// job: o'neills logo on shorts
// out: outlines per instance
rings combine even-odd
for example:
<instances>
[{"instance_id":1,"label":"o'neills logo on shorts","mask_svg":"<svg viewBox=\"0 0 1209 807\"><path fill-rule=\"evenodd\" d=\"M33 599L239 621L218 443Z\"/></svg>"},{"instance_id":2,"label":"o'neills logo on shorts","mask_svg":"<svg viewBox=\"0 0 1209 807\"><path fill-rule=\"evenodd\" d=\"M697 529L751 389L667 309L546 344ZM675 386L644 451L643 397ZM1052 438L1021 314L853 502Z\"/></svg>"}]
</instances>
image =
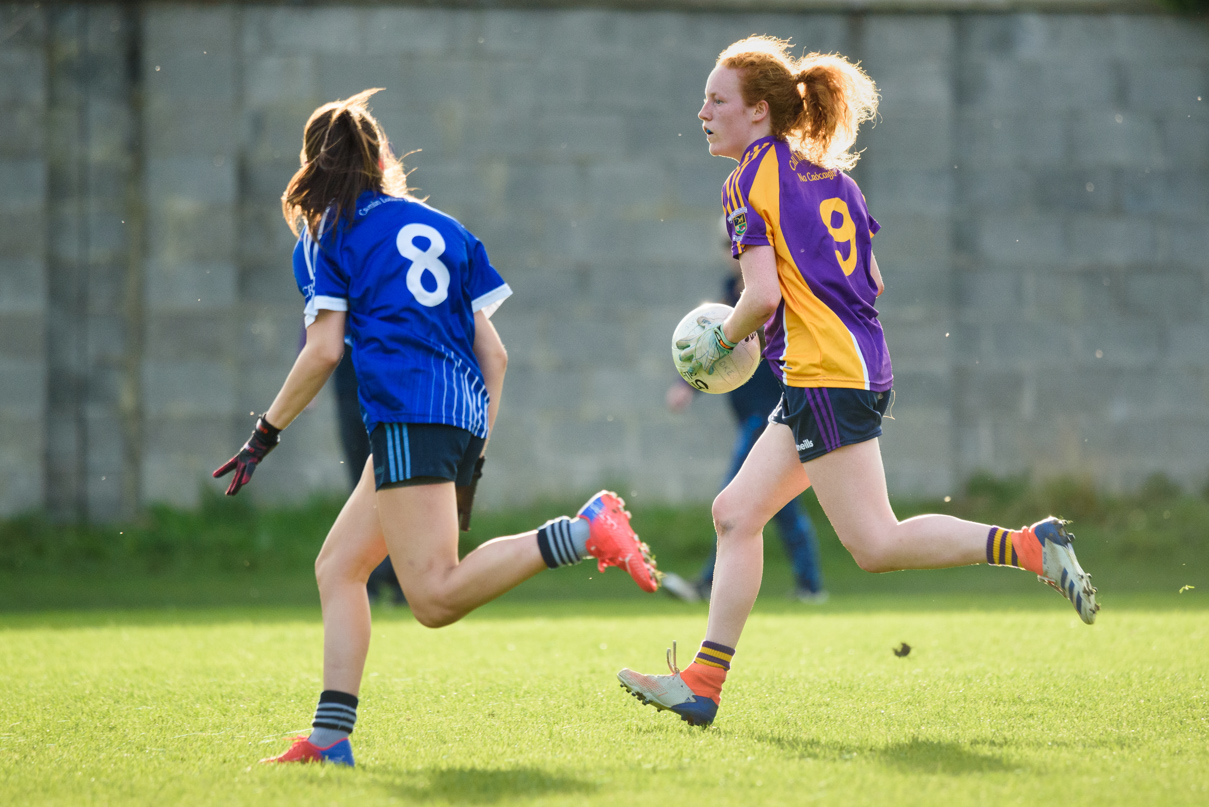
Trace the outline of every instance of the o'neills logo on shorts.
<instances>
[{"instance_id":1,"label":"o'neills logo on shorts","mask_svg":"<svg viewBox=\"0 0 1209 807\"><path fill-rule=\"evenodd\" d=\"M732 240L738 242L746 232L747 224L746 217L747 211L747 207L741 207L732 213L728 220L732 226L733 230L733 235Z\"/></svg>"}]
</instances>

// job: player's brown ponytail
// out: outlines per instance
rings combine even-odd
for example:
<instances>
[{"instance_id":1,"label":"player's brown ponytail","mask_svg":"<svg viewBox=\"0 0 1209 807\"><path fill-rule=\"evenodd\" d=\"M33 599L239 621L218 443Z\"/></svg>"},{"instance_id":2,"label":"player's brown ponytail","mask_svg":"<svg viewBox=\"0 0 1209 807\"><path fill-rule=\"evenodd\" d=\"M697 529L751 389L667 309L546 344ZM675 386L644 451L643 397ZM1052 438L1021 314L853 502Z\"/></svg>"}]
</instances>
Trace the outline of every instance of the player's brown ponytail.
<instances>
[{"instance_id":1,"label":"player's brown ponytail","mask_svg":"<svg viewBox=\"0 0 1209 807\"><path fill-rule=\"evenodd\" d=\"M319 227L325 213L333 226L341 219L351 219L357 198L365 191L370 190L406 197L409 193L401 161L392 154L384 132L367 107L367 99L379 89L369 89L347 99L326 104L314 110L305 127L301 166L291 179L282 197L283 215L296 235L305 227L316 240L320 237Z\"/></svg>"},{"instance_id":2,"label":"player's brown ponytail","mask_svg":"<svg viewBox=\"0 0 1209 807\"><path fill-rule=\"evenodd\" d=\"M859 153L851 153L860 124L875 118L878 101L876 85L859 67L841 56L810 53L796 61L789 55L789 41L765 36L754 36L732 44L719 55L718 64L739 71L744 104L751 106L762 100L768 103L771 133L786 140L812 162L824 168L848 170L859 160Z\"/></svg>"}]
</instances>

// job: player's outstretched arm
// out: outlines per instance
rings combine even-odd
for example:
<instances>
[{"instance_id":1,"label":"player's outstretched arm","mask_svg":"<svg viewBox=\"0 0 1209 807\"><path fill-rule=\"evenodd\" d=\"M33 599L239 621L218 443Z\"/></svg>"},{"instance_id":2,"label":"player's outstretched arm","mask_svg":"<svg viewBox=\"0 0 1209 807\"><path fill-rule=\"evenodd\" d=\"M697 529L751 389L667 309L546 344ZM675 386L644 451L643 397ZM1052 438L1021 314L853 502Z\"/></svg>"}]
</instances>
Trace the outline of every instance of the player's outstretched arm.
<instances>
[{"instance_id":1,"label":"player's outstretched arm","mask_svg":"<svg viewBox=\"0 0 1209 807\"><path fill-rule=\"evenodd\" d=\"M317 395L339 363L343 355L346 315L343 311L320 310L316 318L306 329L306 341L281 389L266 414L267 419L280 429L285 429Z\"/></svg>"},{"instance_id":2,"label":"player's outstretched arm","mask_svg":"<svg viewBox=\"0 0 1209 807\"><path fill-rule=\"evenodd\" d=\"M216 479L235 472L225 494L234 496L251 478L258 464L278 444L280 431L287 427L316 395L339 363L343 354L344 344L345 312L323 310L307 329L307 341L297 358L291 371L269 410L259 418L252 435L237 454L212 474Z\"/></svg>"}]
</instances>

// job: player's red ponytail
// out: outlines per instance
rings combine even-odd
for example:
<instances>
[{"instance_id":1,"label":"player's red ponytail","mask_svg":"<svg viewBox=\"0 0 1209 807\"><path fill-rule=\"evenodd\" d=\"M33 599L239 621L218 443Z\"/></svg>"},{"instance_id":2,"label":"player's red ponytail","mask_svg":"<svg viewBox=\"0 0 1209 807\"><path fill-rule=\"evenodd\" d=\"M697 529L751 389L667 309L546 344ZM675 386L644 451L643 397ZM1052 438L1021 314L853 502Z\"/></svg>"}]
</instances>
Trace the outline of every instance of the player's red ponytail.
<instances>
[{"instance_id":1,"label":"player's red ponytail","mask_svg":"<svg viewBox=\"0 0 1209 807\"><path fill-rule=\"evenodd\" d=\"M326 212L333 226L342 219L351 219L357 198L367 189L405 197L410 195L401 161L391 153L384 131L369 111L366 101L380 89L369 89L347 99L326 104L315 110L306 123L300 168L291 179L282 197L283 215L296 235L305 227L315 239L320 238L319 225Z\"/></svg>"},{"instance_id":2,"label":"player's red ponytail","mask_svg":"<svg viewBox=\"0 0 1209 807\"><path fill-rule=\"evenodd\" d=\"M771 133L788 141L793 148L821 167L848 170L859 160L859 153L851 153L860 124L875 118L878 101L876 85L859 67L841 56L810 53L796 61L789 54L790 42L766 36L752 36L731 45L720 54L717 63L738 71L744 103L750 107L762 100L768 103Z\"/></svg>"}]
</instances>

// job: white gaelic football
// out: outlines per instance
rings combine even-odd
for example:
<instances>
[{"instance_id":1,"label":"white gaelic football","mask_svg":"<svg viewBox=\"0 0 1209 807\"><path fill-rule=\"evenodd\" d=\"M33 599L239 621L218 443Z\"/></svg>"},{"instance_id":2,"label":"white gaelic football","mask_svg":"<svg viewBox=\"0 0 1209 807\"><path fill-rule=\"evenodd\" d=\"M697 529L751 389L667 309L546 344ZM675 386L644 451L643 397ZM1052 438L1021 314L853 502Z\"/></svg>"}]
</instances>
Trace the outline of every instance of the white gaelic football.
<instances>
[{"instance_id":1,"label":"white gaelic football","mask_svg":"<svg viewBox=\"0 0 1209 807\"><path fill-rule=\"evenodd\" d=\"M705 303L690 311L675 328L672 338L672 356L677 370L687 383L701 391L713 394L727 393L746 383L753 376L761 359L758 333L754 332L738 343L732 353L718 361L714 366L712 375L701 371L689 373L689 364L680 361L680 349L675 346L678 341L695 339L702 332L725 320L733 310L730 306L720 303Z\"/></svg>"}]
</instances>

